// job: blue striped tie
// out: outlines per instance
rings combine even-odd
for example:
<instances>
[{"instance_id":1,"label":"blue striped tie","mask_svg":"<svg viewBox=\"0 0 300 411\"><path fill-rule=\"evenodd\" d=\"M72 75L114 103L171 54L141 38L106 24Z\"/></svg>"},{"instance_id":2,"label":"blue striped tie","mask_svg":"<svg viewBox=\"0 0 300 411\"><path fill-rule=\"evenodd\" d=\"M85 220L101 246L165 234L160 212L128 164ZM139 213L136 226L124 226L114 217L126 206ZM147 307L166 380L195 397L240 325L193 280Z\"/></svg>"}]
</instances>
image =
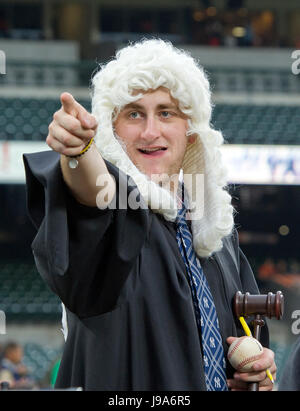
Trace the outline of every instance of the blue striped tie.
<instances>
[{"instance_id":1,"label":"blue striped tie","mask_svg":"<svg viewBox=\"0 0 300 411\"><path fill-rule=\"evenodd\" d=\"M187 211L182 203L182 208L178 210L177 223L177 240L180 252L184 260L190 282L197 323L202 335L203 358L206 384L208 391L228 391L226 380L226 364L216 309L213 300L210 289L202 268L194 250L192 240L192 236L187 224L185 216Z\"/></svg>"}]
</instances>

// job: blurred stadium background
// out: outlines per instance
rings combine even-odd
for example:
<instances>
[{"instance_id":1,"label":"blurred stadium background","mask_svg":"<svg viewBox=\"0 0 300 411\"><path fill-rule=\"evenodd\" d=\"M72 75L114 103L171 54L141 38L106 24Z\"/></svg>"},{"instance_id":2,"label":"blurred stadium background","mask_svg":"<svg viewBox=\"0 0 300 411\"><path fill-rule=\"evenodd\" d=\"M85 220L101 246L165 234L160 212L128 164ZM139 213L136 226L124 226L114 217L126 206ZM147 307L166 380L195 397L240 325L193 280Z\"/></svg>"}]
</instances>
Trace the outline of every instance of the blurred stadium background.
<instances>
[{"instance_id":1,"label":"blurred stadium background","mask_svg":"<svg viewBox=\"0 0 300 411\"><path fill-rule=\"evenodd\" d=\"M232 194L237 212L236 219L241 246L250 261L262 292L282 290L285 296L286 306L283 321L270 320L271 347L277 355L278 379L291 348L300 331L296 321L300 316L300 267L299 242L300 166L300 61L293 52L300 48L300 6L298 0L201 0L22 0L0 0L0 50L4 51L6 58L5 73L0 74L0 307L6 317L6 333L0 336L0 346L11 340L16 340L24 346L24 360L40 387L50 386L50 371L62 353L63 339L61 331L61 307L57 298L41 280L34 266L30 245L35 233L27 217L22 153L47 149L45 141L53 113L59 108L59 96L62 91L70 91L88 110L90 106L89 88L91 75L98 65L108 60L119 47L143 37L162 37L191 52L205 68L212 83L215 108L212 121L216 128L222 130L226 141L223 154L227 156Z\"/></svg>"}]
</instances>

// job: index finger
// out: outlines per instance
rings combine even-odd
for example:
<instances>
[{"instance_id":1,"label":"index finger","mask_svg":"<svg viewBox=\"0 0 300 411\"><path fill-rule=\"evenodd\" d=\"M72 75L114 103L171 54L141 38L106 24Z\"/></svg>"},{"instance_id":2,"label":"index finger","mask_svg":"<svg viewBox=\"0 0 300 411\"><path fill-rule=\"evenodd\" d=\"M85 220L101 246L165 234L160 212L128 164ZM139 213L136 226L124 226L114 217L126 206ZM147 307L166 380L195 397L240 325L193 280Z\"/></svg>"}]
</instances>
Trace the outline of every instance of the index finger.
<instances>
[{"instance_id":1,"label":"index finger","mask_svg":"<svg viewBox=\"0 0 300 411\"><path fill-rule=\"evenodd\" d=\"M77 105L78 104L74 98L70 93L65 92L63 93L62 93L60 98L62 106L65 112L76 117L77 117L79 113Z\"/></svg>"},{"instance_id":2,"label":"index finger","mask_svg":"<svg viewBox=\"0 0 300 411\"><path fill-rule=\"evenodd\" d=\"M71 115L77 118L80 122L83 128L96 130L97 126L97 122L94 116L89 113L81 104L77 102L73 96L69 93L65 92L61 94L61 101L63 109L66 113Z\"/></svg>"}]
</instances>

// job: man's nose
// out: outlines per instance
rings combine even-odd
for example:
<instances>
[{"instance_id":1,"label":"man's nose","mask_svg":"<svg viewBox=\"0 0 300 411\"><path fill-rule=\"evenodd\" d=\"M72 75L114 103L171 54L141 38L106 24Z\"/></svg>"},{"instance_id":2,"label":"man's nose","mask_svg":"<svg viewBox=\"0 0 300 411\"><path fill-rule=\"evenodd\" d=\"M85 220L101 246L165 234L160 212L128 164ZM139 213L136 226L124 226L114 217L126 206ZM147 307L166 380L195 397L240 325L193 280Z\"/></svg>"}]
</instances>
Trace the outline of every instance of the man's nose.
<instances>
[{"instance_id":1,"label":"man's nose","mask_svg":"<svg viewBox=\"0 0 300 411\"><path fill-rule=\"evenodd\" d=\"M148 118L147 116L145 123L144 122L144 127L141 133L141 138L149 140L150 139L154 139L160 136L160 129L159 120L154 116L149 116Z\"/></svg>"}]
</instances>

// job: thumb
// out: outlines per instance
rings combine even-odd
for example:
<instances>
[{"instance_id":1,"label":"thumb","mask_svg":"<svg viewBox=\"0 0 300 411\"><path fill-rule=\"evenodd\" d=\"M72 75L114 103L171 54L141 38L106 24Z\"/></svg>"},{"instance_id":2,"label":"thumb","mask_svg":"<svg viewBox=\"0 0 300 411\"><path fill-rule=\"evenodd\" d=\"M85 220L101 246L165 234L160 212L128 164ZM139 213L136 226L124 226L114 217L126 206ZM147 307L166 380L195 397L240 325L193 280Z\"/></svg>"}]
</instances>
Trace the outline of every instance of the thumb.
<instances>
[{"instance_id":1,"label":"thumb","mask_svg":"<svg viewBox=\"0 0 300 411\"><path fill-rule=\"evenodd\" d=\"M88 112L81 106L77 117L81 123L82 127L87 129L91 129L95 130L97 127L97 121L95 117Z\"/></svg>"},{"instance_id":2,"label":"thumb","mask_svg":"<svg viewBox=\"0 0 300 411\"><path fill-rule=\"evenodd\" d=\"M237 339L239 338L237 337L235 337L231 336L227 338L226 341L228 345L230 345Z\"/></svg>"}]
</instances>

